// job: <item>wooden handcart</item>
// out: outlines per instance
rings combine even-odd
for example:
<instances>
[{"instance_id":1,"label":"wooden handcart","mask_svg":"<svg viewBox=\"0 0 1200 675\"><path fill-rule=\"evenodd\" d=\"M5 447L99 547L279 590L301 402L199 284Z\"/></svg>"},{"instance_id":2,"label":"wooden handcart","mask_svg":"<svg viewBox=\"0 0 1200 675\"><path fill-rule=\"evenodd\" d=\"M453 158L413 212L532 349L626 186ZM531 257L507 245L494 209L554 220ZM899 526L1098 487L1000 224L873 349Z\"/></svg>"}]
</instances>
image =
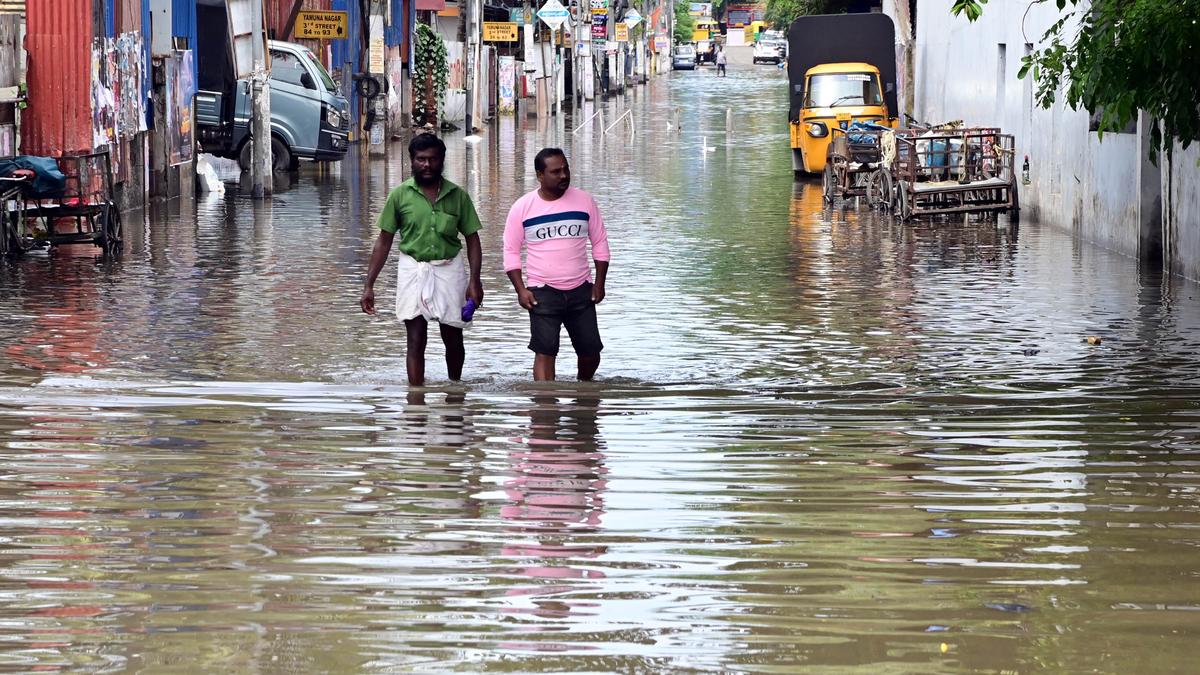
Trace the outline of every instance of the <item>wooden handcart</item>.
<instances>
[{"instance_id":1,"label":"wooden handcart","mask_svg":"<svg viewBox=\"0 0 1200 675\"><path fill-rule=\"evenodd\" d=\"M894 184L894 194L889 203L903 221L924 215L969 213L1008 213L1015 216L1019 211L1019 196L1015 170L1015 138L995 128L960 128L951 130L905 129L894 131L895 158L890 161L890 171Z\"/></svg>"},{"instance_id":2,"label":"wooden handcart","mask_svg":"<svg viewBox=\"0 0 1200 675\"><path fill-rule=\"evenodd\" d=\"M113 180L110 156L108 151L57 157L58 166L66 178L65 189L51 194L38 194L33 191L33 181L28 177L0 177L0 254L19 255L33 248L73 244L91 244L100 248L103 255L111 257L120 253L122 241L121 215L113 200Z\"/></svg>"}]
</instances>

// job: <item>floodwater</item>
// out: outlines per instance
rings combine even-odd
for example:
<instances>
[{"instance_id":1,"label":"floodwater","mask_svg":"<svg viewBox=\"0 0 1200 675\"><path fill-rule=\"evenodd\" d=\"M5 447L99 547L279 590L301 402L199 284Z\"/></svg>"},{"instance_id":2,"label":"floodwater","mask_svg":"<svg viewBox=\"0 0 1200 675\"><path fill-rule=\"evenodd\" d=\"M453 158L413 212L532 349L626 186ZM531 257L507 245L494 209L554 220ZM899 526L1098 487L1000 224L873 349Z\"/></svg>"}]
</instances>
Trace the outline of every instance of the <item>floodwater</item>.
<instances>
[{"instance_id":1,"label":"floodwater","mask_svg":"<svg viewBox=\"0 0 1200 675\"><path fill-rule=\"evenodd\" d=\"M784 125L786 85L778 69L744 66L720 81L708 70L675 74L605 107L604 121L503 119L474 147L451 134L448 176L471 189L484 221L486 301L468 338L467 381L448 385L437 340L429 346L430 387L411 393L404 384L404 333L386 312L369 319L356 306L377 208L407 172L404 154L282 180L273 201L257 205L235 191L157 210L129 228L123 259L108 265L80 247L0 265L0 595L0 669L87 672L1163 672L1193 670L1200 618L1200 287L1139 272L1137 263L1033 222L945 221L908 226L854 207L823 210L817 185L792 182ZM614 256L601 327L607 345L598 383L531 384L526 322L500 269L501 227L510 202L534 186L531 158L543 144L567 148L578 185L594 192L607 217ZM726 108L732 109L736 134L725 135ZM391 296L391 265L377 291Z\"/></svg>"}]
</instances>

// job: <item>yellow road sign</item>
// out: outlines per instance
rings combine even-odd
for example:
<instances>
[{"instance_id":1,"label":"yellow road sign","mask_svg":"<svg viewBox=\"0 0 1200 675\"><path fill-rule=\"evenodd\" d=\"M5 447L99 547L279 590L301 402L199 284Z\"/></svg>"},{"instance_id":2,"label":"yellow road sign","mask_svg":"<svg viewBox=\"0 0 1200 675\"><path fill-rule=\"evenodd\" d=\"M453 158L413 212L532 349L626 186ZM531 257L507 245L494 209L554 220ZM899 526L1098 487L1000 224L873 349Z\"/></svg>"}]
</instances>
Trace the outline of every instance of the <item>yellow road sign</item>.
<instances>
[{"instance_id":1,"label":"yellow road sign","mask_svg":"<svg viewBox=\"0 0 1200 675\"><path fill-rule=\"evenodd\" d=\"M617 23L615 26L615 40L618 42L627 42L629 38L629 29L627 25L623 23Z\"/></svg>"},{"instance_id":2,"label":"yellow road sign","mask_svg":"<svg viewBox=\"0 0 1200 675\"><path fill-rule=\"evenodd\" d=\"M348 25L347 12L341 11L302 11L298 13L295 32L297 38L334 39L347 38Z\"/></svg>"},{"instance_id":3,"label":"yellow road sign","mask_svg":"<svg viewBox=\"0 0 1200 675\"><path fill-rule=\"evenodd\" d=\"M483 40L495 42L514 42L518 41L518 32L516 23L506 22L483 22Z\"/></svg>"}]
</instances>

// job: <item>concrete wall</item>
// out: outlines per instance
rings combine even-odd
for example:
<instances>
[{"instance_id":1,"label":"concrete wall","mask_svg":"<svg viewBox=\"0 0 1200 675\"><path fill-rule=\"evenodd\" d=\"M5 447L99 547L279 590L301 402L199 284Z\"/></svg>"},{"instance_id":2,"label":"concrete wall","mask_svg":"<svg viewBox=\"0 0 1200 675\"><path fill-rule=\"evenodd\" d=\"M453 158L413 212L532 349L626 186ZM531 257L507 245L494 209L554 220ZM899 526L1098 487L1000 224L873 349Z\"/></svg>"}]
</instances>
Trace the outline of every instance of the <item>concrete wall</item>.
<instances>
[{"instance_id":1,"label":"concrete wall","mask_svg":"<svg viewBox=\"0 0 1200 675\"><path fill-rule=\"evenodd\" d=\"M935 122L960 119L973 126L998 126L1016 136L1018 171L1024 156L1029 155L1032 181L1021 193L1022 216L1071 230L1082 239L1133 256L1154 256L1156 243L1166 237L1164 253L1173 272L1200 279L1200 179L1195 150L1175 156L1171 200L1164 199L1167 171L1147 162L1149 121L1141 120L1135 133L1106 133L1102 142L1096 133L1088 131L1089 113L1072 110L1059 102L1047 111L1035 106L1033 81L1017 79L1022 58L1032 46L1025 39L1037 40L1060 14L1053 3L1031 5L1016 2L988 3L982 19L974 23L950 13L954 0L920 0L917 13L917 40L915 58L915 109L917 118Z\"/></svg>"}]
</instances>

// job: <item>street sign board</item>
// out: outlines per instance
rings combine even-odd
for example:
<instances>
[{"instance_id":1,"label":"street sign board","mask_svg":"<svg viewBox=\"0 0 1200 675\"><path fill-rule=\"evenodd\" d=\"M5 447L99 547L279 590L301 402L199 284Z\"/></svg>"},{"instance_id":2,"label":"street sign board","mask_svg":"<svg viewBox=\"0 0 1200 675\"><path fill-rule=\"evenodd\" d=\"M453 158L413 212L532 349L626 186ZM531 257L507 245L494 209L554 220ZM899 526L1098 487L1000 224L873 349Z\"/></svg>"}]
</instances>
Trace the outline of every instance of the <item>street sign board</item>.
<instances>
[{"instance_id":1,"label":"street sign board","mask_svg":"<svg viewBox=\"0 0 1200 675\"><path fill-rule=\"evenodd\" d=\"M483 22L483 40L486 42L518 42L518 31L516 23L508 22Z\"/></svg>"},{"instance_id":2,"label":"street sign board","mask_svg":"<svg viewBox=\"0 0 1200 675\"><path fill-rule=\"evenodd\" d=\"M557 0L549 0L537 11L537 16L552 29L557 29L563 25L567 20L569 16L568 10Z\"/></svg>"},{"instance_id":3,"label":"street sign board","mask_svg":"<svg viewBox=\"0 0 1200 675\"><path fill-rule=\"evenodd\" d=\"M661 50L668 49L670 45L670 41L668 37L663 35L657 35L655 38L655 43L656 49Z\"/></svg>"},{"instance_id":4,"label":"street sign board","mask_svg":"<svg viewBox=\"0 0 1200 675\"><path fill-rule=\"evenodd\" d=\"M521 24L525 23L524 16L524 9L519 7L514 7L509 9L509 22L517 24Z\"/></svg>"},{"instance_id":5,"label":"street sign board","mask_svg":"<svg viewBox=\"0 0 1200 675\"><path fill-rule=\"evenodd\" d=\"M347 12L341 11L302 11L297 14L295 33L297 38L324 39L339 39L347 37L348 23Z\"/></svg>"},{"instance_id":6,"label":"street sign board","mask_svg":"<svg viewBox=\"0 0 1200 675\"><path fill-rule=\"evenodd\" d=\"M624 23L615 24L615 41L620 42L628 42L629 26Z\"/></svg>"},{"instance_id":7,"label":"street sign board","mask_svg":"<svg viewBox=\"0 0 1200 675\"><path fill-rule=\"evenodd\" d=\"M630 28L632 28L642 21L642 17L635 9L631 8L627 12L623 23Z\"/></svg>"}]
</instances>

